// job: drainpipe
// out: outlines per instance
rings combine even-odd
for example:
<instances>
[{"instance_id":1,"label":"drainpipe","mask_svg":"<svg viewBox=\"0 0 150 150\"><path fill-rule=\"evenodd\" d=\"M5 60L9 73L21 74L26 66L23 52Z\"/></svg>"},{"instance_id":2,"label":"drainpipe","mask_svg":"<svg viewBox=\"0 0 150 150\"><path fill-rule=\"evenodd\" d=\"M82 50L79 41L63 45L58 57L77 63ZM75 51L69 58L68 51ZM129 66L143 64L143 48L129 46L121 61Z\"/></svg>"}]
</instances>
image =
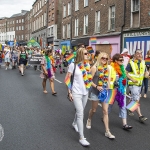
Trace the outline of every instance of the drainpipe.
<instances>
[{"instance_id":1,"label":"drainpipe","mask_svg":"<svg viewBox=\"0 0 150 150\"><path fill-rule=\"evenodd\" d=\"M70 26L70 41L71 45L70 43L72 49L72 28L73 22L72 24L73 12L73 0L72 0L71 5L71 13Z\"/></svg>"},{"instance_id":2,"label":"drainpipe","mask_svg":"<svg viewBox=\"0 0 150 150\"><path fill-rule=\"evenodd\" d=\"M120 44L120 54L121 52L123 47L122 43L123 45L123 27L125 26L125 22L126 10L126 0L124 0L124 10L123 14L124 12L123 17L123 25L121 27L121 31Z\"/></svg>"}]
</instances>

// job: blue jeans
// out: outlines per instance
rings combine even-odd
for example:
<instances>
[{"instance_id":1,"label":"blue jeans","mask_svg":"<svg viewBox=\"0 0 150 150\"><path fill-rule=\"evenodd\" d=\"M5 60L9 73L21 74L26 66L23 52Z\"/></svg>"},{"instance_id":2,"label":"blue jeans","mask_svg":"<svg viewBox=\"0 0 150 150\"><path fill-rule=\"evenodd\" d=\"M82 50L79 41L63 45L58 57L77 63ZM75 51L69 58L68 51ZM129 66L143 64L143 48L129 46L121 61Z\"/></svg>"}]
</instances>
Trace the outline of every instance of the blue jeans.
<instances>
[{"instance_id":1,"label":"blue jeans","mask_svg":"<svg viewBox=\"0 0 150 150\"><path fill-rule=\"evenodd\" d=\"M147 94L148 88L148 78L144 78L143 81L142 88L141 89L141 94L144 86L144 94Z\"/></svg>"}]
</instances>

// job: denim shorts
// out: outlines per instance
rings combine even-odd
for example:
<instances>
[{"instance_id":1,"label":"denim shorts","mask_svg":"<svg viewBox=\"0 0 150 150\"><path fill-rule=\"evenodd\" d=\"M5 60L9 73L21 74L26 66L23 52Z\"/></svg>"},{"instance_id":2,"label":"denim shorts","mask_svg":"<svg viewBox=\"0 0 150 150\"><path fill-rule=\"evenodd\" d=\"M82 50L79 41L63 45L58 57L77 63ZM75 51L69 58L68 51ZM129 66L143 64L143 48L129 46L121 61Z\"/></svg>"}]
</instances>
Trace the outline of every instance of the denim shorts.
<instances>
[{"instance_id":1,"label":"denim shorts","mask_svg":"<svg viewBox=\"0 0 150 150\"><path fill-rule=\"evenodd\" d=\"M98 96L91 92L90 97L89 95L89 100L95 101L99 101Z\"/></svg>"}]
</instances>

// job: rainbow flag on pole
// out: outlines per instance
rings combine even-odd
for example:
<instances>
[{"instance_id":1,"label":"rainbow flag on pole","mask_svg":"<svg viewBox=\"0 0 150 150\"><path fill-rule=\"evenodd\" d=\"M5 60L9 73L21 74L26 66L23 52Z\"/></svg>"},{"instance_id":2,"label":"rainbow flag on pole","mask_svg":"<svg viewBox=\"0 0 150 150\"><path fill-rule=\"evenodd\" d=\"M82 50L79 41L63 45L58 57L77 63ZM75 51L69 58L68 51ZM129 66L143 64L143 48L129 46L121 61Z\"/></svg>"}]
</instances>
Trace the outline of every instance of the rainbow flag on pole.
<instances>
[{"instance_id":1,"label":"rainbow flag on pole","mask_svg":"<svg viewBox=\"0 0 150 150\"><path fill-rule=\"evenodd\" d=\"M71 63L72 59L74 59L74 54L70 54L67 58L66 56L66 61L69 63Z\"/></svg>"},{"instance_id":2,"label":"rainbow flag on pole","mask_svg":"<svg viewBox=\"0 0 150 150\"><path fill-rule=\"evenodd\" d=\"M145 65L150 65L150 58L145 58Z\"/></svg>"},{"instance_id":3,"label":"rainbow flag on pole","mask_svg":"<svg viewBox=\"0 0 150 150\"><path fill-rule=\"evenodd\" d=\"M67 88L71 89L71 86L70 77L67 77L64 82L65 82L65 84L69 87Z\"/></svg>"},{"instance_id":4,"label":"rainbow flag on pole","mask_svg":"<svg viewBox=\"0 0 150 150\"><path fill-rule=\"evenodd\" d=\"M93 44L97 43L97 38L93 37L91 39L90 37L90 42Z\"/></svg>"},{"instance_id":5,"label":"rainbow flag on pole","mask_svg":"<svg viewBox=\"0 0 150 150\"><path fill-rule=\"evenodd\" d=\"M117 89L108 89L107 92L108 90L108 94L106 100L105 98L105 103L112 104L114 103L117 92Z\"/></svg>"},{"instance_id":6,"label":"rainbow flag on pole","mask_svg":"<svg viewBox=\"0 0 150 150\"><path fill-rule=\"evenodd\" d=\"M94 53L94 51L92 47L90 45L89 47L88 45L87 50L89 53Z\"/></svg>"},{"instance_id":7,"label":"rainbow flag on pole","mask_svg":"<svg viewBox=\"0 0 150 150\"><path fill-rule=\"evenodd\" d=\"M126 107L128 110L132 111L132 112L136 110L140 105L139 103L135 101L131 101Z\"/></svg>"}]
</instances>

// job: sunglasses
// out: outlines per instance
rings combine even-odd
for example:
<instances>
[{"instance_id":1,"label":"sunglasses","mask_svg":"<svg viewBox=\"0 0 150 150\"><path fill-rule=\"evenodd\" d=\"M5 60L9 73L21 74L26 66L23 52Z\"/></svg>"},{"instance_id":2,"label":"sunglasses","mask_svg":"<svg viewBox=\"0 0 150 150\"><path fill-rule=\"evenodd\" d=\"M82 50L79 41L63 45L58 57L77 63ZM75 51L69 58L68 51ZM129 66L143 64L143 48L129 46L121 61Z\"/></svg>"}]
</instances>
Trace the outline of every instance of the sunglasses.
<instances>
[{"instance_id":1,"label":"sunglasses","mask_svg":"<svg viewBox=\"0 0 150 150\"><path fill-rule=\"evenodd\" d=\"M88 55L88 53L84 53L84 55Z\"/></svg>"},{"instance_id":2,"label":"sunglasses","mask_svg":"<svg viewBox=\"0 0 150 150\"><path fill-rule=\"evenodd\" d=\"M102 60L104 60L108 61L108 58L104 57L101 57Z\"/></svg>"},{"instance_id":3,"label":"sunglasses","mask_svg":"<svg viewBox=\"0 0 150 150\"><path fill-rule=\"evenodd\" d=\"M125 59L122 58L118 59L118 61L123 62L124 60Z\"/></svg>"}]
</instances>

